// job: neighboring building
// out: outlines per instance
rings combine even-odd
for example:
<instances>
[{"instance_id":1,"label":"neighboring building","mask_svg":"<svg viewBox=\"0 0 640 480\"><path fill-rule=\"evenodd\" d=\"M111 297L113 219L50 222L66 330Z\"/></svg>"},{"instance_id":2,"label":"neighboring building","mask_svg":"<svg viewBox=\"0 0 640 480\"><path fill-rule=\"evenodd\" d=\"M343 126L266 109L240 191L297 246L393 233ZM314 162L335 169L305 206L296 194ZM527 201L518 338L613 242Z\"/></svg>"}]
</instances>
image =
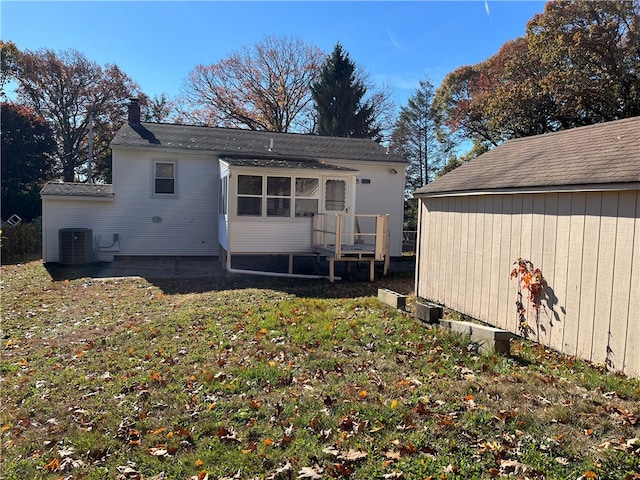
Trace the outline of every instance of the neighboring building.
<instances>
[{"instance_id":1,"label":"neighboring building","mask_svg":"<svg viewBox=\"0 0 640 480\"><path fill-rule=\"evenodd\" d=\"M256 254L313 254L312 225L314 216L342 214L345 225L343 243L353 243L371 220L367 217L357 218L354 214L388 215L390 238L388 253L392 256L401 256L405 162L372 140L140 122L140 108L136 101L131 101L128 124L122 127L111 141L113 185L50 183L42 189L43 211L43 262L58 262L67 245L63 233L76 230L90 232L93 260L110 261L116 256L221 256L230 268L231 255Z\"/></svg>"},{"instance_id":2,"label":"neighboring building","mask_svg":"<svg viewBox=\"0 0 640 480\"><path fill-rule=\"evenodd\" d=\"M419 202L419 224L417 254L416 295L497 327L519 334L516 304L518 285L509 275L517 258L527 259L540 269L548 284L538 322L533 308L525 304L532 338L559 351L598 363L633 376L640 376L640 116L538 136L510 140L416 191Z\"/></svg>"}]
</instances>

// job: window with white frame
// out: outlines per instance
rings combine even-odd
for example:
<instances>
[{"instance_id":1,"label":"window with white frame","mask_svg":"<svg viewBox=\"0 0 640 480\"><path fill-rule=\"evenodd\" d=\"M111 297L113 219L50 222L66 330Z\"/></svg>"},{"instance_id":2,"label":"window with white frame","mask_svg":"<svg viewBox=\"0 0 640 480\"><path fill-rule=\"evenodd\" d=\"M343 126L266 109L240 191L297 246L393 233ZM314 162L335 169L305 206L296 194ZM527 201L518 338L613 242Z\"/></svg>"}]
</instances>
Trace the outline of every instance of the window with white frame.
<instances>
[{"instance_id":1,"label":"window with white frame","mask_svg":"<svg viewBox=\"0 0 640 480\"><path fill-rule=\"evenodd\" d=\"M319 179L315 178L295 178L295 217L309 217L318 213L319 193Z\"/></svg>"},{"instance_id":2,"label":"window with white frame","mask_svg":"<svg viewBox=\"0 0 640 480\"><path fill-rule=\"evenodd\" d=\"M262 176L258 175L238 175L237 180L237 216L262 216Z\"/></svg>"},{"instance_id":3,"label":"window with white frame","mask_svg":"<svg viewBox=\"0 0 640 480\"><path fill-rule=\"evenodd\" d=\"M266 211L267 217L291 217L291 177L285 177L267 176L266 178L267 190L267 194L266 199L267 207Z\"/></svg>"},{"instance_id":4,"label":"window with white frame","mask_svg":"<svg viewBox=\"0 0 640 480\"><path fill-rule=\"evenodd\" d=\"M237 216L278 217L288 218L295 217L310 217L318 212L320 185L319 178L283 176L237 175Z\"/></svg>"},{"instance_id":5,"label":"window with white frame","mask_svg":"<svg viewBox=\"0 0 640 480\"><path fill-rule=\"evenodd\" d=\"M153 161L153 167L154 183L153 194L157 196L176 196L176 161Z\"/></svg>"},{"instance_id":6,"label":"window with white frame","mask_svg":"<svg viewBox=\"0 0 640 480\"><path fill-rule=\"evenodd\" d=\"M226 215L228 212L228 182L229 176L224 176L219 178L219 193L218 210L220 214Z\"/></svg>"}]
</instances>

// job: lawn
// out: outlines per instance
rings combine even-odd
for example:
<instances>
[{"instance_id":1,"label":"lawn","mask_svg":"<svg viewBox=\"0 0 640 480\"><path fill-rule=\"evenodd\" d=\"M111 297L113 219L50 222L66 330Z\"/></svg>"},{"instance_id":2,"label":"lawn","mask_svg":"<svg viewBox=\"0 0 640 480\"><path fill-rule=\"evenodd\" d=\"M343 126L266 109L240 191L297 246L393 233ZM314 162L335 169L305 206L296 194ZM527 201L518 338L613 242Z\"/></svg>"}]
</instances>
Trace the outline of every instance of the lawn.
<instances>
[{"instance_id":1,"label":"lawn","mask_svg":"<svg viewBox=\"0 0 640 480\"><path fill-rule=\"evenodd\" d=\"M411 294L413 282L410 274L396 274L374 282L329 282L232 276L208 281L122 279L102 282L83 278L55 281L39 261L2 267L1 450L0 467L3 479L291 479L296 478L429 479L545 478L550 479L640 479L640 382L521 340L511 342L511 355L479 354L468 338L425 326L410 314L382 305L376 297L378 287Z\"/></svg>"}]
</instances>

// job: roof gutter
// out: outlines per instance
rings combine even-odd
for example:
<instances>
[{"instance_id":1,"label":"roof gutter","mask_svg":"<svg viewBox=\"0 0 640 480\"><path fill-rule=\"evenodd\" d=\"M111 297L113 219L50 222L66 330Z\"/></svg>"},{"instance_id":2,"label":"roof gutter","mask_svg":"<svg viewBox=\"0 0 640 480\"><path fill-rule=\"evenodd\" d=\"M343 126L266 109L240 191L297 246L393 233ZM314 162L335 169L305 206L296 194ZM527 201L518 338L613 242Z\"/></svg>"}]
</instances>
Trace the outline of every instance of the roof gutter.
<instances>
[{"instance_id":1,"label":"roof gutter","mask_svg":"<svg viewBox=\"0 0 640 480\"><path fill-rule=\"evenodd\" d=\"M500 195L515 194L563 193L589 192L608 191L627 191L640 190L640 182L628 182L626 183L592 184L549 186L517 187L495 189L475 190L459 190L440 192L421 192L417 191L413 193L414 197L423 198L457 197L466 196Z\"/></svg>"}]
</instances>

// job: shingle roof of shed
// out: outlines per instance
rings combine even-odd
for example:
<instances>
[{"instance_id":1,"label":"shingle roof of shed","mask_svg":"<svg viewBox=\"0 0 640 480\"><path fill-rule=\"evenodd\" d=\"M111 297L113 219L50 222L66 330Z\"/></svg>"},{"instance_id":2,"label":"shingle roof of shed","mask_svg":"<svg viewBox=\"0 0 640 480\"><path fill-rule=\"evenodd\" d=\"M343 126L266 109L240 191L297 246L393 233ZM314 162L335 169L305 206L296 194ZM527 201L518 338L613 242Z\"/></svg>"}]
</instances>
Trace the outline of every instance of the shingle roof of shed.
<instances>
[{"instance_id":1,"label":"shingle roof of shed","mask_svg":"<svg viewBox=\"0 0 640 480\"><path fill-rule=\"evenodd\" d=\"M101 197L108 198L113 197L112 185L108 184L67 183L48 182L42 189L40 193L42 195L67 196Z\"/></svg>"},{"instance_id":2,"label":"shingle roof of shed","mask_svg":"<svg viewBox=\"0 0 640 480\"><path fill-rule=\"evenodd\" d=\"M640 116L536 136L510 140L483 154L416 191L415 196L482 191L563 187L640 182Z\"/></svg>"},{"instance_id":3,"label":"shingle roof of shed","mask_svg":"<svg viewBox=\"0 0 640 480\"><path fill-rule=\"evenodd\" d=\"M248 157L327 160L336 159L360 161L404 162L403 158L387 153L385 147L369 139L361 139L246 130L196 126L150 123L143 122L137 125L125 124L118 132L112 141L110 146L150 147L213 152L226 156L239 156Z\"/></svg>"}]
</instances>

